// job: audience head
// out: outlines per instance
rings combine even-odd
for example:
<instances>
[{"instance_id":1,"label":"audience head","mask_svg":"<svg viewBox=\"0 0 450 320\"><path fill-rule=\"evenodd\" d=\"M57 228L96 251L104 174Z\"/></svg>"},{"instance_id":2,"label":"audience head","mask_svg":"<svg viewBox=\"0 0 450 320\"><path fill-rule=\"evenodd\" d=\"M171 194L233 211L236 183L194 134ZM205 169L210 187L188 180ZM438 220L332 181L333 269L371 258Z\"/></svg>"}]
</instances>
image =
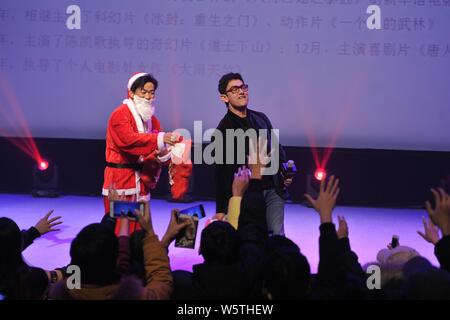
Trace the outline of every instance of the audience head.
<instances>
[{"instance_id":1,"label":"audience head","mask_svg":"<svg viewBox=\"0 0 450 320\"><path fill-rule=\"evenodd\" d=\"M403 268L407 262L411 260L412 258L420 256L418 252L414 249L406 246L399 246L392 249L383 249L378 252L377 256L377 260L381 270L381 282L382 286L393 279L399 279L403 278Z\"/></svg>"},{"instance_id":2,"label":"audience head","mask_svg":"<svg viewBox=\"0 0 450 320\"><path fill-rule=\"evenodd\" d=\"M200 253L203 256L206 263L230 264L236 262L238 258L239 242L238 232L228 223L223 221L214 221L202 230L200 248Z\"/></svg>"},{"instance_id":3,"label":"audience head","mask_svg":"<svg viewBox=\"0 0 450 320\"><path fill-rule=\"evenodd\" d=\"M94 223L83 228L72 242L70 250L71 264L79 266L81 270L81 282L85 284L106 285L116 282L118 278L116 270L116 266L118 255L118 241L113 231L103 224Z\"/></svg>"},{"instance_id":4,"label":"audience head","mask_svg":"<svg viewBox=\"0 0 450 320\"><path fill-rule=\"evenodd\" d=\"M12 220L3 216L0 220L0 257L1 255L0 264L0 274L2 275L17 269L19 266L24 264L22 257L22 253L23 245L22 235L20 230L16 223Z\"/></svg>"},{"instance_id":5,"label":"audience head","mask_svg":"<svg viewBox=\"0 0 450 320\"><path fill-rule=\"evenodd\" d=\"M309 263L304 255L296 248L290 244L286 246L280 246L271 252L269 252L265 262L263 276L267 293L269 299L279 300L284 299L294 299L305 298L309 288L311 276L310 267ZM279 241L280 239L275 240Z\"/></svg>"},{"instance_id":6,"label":"audience head","mask_svg":"<svg viewBox=\"0 0 450 320\"><path fill-rule=\"evenodd\" d=\"M14 300L18 299L22 300L35 299L41 299L45 297L48 286L48 280L44 270L35 268L30 268L25 262L22 257L23 243L22 233L16 223L12 220L3 216L0 221L0 293L5 299Z\"/></svg>"}]
</instances>

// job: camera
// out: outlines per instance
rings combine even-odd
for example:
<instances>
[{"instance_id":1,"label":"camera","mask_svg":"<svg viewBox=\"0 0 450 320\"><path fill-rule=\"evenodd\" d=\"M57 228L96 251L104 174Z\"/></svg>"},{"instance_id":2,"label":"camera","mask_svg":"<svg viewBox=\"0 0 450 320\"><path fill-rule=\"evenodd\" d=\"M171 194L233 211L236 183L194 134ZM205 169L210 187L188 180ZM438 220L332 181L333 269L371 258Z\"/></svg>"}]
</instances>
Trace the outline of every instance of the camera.
<instances>
[{"instance_id":1,"label":"camera","mask_svg":"<svg viewBox=\"0 0 450 320\"><path fill-rule=\"evenodd\" d=\"M393 235L391 242L391 244L392 248L396 248L399 244L399 236L395 235Z\"/></svg>"}]
</instances>

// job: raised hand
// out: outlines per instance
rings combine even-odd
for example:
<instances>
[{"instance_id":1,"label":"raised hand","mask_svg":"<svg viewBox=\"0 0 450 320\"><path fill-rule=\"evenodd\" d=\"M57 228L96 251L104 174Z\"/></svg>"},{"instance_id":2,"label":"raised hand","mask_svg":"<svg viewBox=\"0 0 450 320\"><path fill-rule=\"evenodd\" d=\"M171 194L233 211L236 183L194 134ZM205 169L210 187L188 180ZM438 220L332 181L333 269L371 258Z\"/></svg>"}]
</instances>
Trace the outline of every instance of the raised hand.
<instances>
[{"instance_id":1,"label":"raised hand","mask_svg":"<svg viewBox=\"0 0 450 320\"><path fill-rule=\"evenodd\" d=\"M438 227L429 219L426 219L424 216L422 219L424 228L424 232L420 231L416 232L424 239L428 242L429 242L435 245L440 239Z\"/></svg>"},{"instance_id":2,"label":"raised hand","mask_svg":"<svg viewBox=\"0 0 450 320\"><path fill-rule=\"evenodd\" d=\"M61 218L61 216L53 217L55 218L50 218L51 214L55 211L52 209L42 218L36 223L35 227L39 232L42 235L46 234L46 233L55 231L59 231L59 229L55 229L54 227L62 223Z\"/></svg>"},{"instance_id":3,"label":"raised hand","mask_svg":"<svg viewBox=\"0 0 450 320\"><path fill-rule=\"evenodd\" d=\"M431 189L432 194L433 193L435 201L435 208L432 207L429 201L426 201L426 207L429 217L434 224L439 227L444 235L450 235L450 196L441 188L437 189Z\"/></svg>"},{"instance_id":4,"label":"raised hand","mask_svg":"<svg viewBox=\"0 0 450 320\"><path fill-rule=\"evenodd\" d=\"M332 223L332 211L335 205L340 190L338 186L340 180L335 178L333 174L325 187L325 179L321 181L319 194L317 199L313 199L309 194L304 194L304 195L314 208L320 215L321 223Z\"/></svg>"},{"instance_id":5,"label":"raised hand","mask_svg":"<svg viewBox=\"0 0 450 320\"><path fill-rule=\"evenodd\" d=\"M243 166L238 169L238 172L234 174L234 179L232 185L232 195L234 196L243 197L244 194L248 187L250 178L250 174L248 168L247 170L245 166Z\"/></svg>"},{"instance_id":6,"label":"raised hand","mask_svg":"<svg viewBox=\"0 0 450 320\"><path fill-rule=\"evenodd\" d=\"M338 216L338 228L337 233L338 239L347 238L348 238L349 234L348 225L345 219L345 217Z\"/></svg>"}]
</instances>

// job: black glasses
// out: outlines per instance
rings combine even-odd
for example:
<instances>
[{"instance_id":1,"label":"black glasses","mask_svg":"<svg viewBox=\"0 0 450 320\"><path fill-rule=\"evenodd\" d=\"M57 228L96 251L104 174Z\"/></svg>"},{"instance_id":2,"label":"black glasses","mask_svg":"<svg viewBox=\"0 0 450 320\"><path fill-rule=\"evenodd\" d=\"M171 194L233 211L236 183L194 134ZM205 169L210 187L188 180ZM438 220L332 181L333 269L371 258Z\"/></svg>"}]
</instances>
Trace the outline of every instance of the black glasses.
<instances>
[{"instance_id":1,"label":"black glasses","mask_svg":"<svg viewBox=\"0 0 450 320\"><path fill-rule=\"evenodd\" d=\"M246 92L248 91L248 87L250 87L246 84L242 84L241 86L235 86L231 87L228 91L227 89L226 93L232 92L230 93L234 94L238 94L240 89L241 90L244 92Z\"/></svg>"}]
</instances>

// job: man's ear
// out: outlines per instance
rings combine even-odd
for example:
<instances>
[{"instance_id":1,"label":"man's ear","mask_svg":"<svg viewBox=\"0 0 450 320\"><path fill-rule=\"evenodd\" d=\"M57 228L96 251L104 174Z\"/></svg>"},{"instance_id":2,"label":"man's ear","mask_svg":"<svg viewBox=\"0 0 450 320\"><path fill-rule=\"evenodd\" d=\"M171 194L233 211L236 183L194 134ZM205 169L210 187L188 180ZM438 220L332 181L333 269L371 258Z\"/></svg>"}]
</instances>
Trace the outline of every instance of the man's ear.
<instances>
[{"instance_id":1,"label":"man's ear","mask_svg":"<svg viewBox=\"0 0 450 320\"><path fill-rule=\"evenodd\" d=\"M227 104L229 103L229 98L226 96L228 95L222 94L220 96L221 101Z\"/></svg>"},{"instance_id":2,"label":"man's ear","mask_svg":"<svg viewBox=\"0 0 450 320\"><path fill-rule=\"evenodd\" d=\"M131 98L134 98L134 92L133 92L130 90L128 90L128 93Z\"/></svg>"}]
</instances>

